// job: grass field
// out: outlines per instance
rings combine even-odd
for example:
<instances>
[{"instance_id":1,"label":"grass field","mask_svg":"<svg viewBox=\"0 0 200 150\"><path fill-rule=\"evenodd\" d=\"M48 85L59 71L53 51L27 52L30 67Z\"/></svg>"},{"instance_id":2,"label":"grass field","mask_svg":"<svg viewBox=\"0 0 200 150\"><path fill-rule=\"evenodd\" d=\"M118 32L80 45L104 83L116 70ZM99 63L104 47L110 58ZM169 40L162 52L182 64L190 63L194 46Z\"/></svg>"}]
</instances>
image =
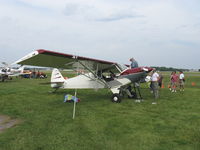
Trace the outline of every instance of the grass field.
<instances>
[{"instance_id":1,"label":"grass field","mask_svg":"<svg viewBox=\"0 0 200 150\"><path fill-rule=\"evenodd\" d=\"M136 103L132 100L127 98L123 99L122 103L112 103L110 100L111 92L105 89L96 91L92 90L78 90L78 96L82 101L76 105L76 119L72 120L73 103L63 103L65 93L73 94L74 90L61 90L54 94L48 93L52 89L47 85L41 85L38 83L49 81L49 79L15 79L4 83L0 83L0 115L7 115L15 119L21 120L21 123L0 133L0 150L200 150L200 74L194 75L186 73L186 88L185 92L171 93L166 87L168 83L169 76L165 73L164 80L165 88L160 90L160 98L157 105L152 105L153 97L147 88L141 88L145 101L141 103ZM194 86L190 85L193 81L197 84Z\"/></svg>"}]
</instances>

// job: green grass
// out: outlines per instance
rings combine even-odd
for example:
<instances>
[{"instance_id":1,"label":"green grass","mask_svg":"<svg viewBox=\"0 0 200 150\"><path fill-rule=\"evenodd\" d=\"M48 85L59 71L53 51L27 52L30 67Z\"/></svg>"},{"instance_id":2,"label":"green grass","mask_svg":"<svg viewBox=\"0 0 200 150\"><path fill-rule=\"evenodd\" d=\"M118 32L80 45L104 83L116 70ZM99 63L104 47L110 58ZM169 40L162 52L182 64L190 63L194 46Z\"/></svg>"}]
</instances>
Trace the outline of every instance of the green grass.
<instances>
[{"instance_id":1,"label":"green grass","mask_svg":"<svg viewBox=\"0 0 200 150\"><path fill-rule=\"evenodd\" d=\"M141 88L145 101L141 103L136 103L132 100L127 98L123 99L122 103L112 103L110 100L111 92L105 89L96 91L92 90L78 90L78 96L82 101L76 105L76 119L72 120L73 103L63 103L65 93L73 94L74 90L61 90L54 94L48 93L52 89L47 85L40 85L39 83L48 81L50 79L15 79L4 83L0 83L0 114L8 115L14 118L18 118L24 122L0 134L0 150L87 150L176 150L200 150L200 100L199 96L200 88L200 76L191 76L187 73L186 78L186 89L184 93L172 93L166 88L160 90L160 98L157 105L152 105L153 97L147 88ZM167 86L169 77L165 75L164 79L165 87ZM197 86L192 86L190 82L195 82Z\"/></svg>"}]
</instances>

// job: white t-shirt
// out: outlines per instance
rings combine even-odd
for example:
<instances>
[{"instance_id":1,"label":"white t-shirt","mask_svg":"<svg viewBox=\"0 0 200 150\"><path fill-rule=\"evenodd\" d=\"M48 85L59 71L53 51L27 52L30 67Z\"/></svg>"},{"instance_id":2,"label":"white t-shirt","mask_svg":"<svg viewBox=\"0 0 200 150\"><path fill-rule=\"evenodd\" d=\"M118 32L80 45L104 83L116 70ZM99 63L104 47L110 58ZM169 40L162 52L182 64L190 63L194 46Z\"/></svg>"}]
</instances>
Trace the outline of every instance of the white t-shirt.
<instances>
[{"instance_id":1,"label":"white t-shirt","mask_svg":"<svg viewBox=\"0 0 200 150\"><path fill-rule=\"evenodd\" d=\"M156 71L155 74L154 72L151 78L151 81L158 81L159 75Z\"/></svg>"},{"instance_id":2,"label":"white t-shirt","mask_svg":"<svg viewBox=\"0 0 200 150\"><path fill-rule=\"evenodd\" d=\"M184 74L182 72L179 76L180 81L181 80L184 79Z\"/></svg>"}]
</instances>

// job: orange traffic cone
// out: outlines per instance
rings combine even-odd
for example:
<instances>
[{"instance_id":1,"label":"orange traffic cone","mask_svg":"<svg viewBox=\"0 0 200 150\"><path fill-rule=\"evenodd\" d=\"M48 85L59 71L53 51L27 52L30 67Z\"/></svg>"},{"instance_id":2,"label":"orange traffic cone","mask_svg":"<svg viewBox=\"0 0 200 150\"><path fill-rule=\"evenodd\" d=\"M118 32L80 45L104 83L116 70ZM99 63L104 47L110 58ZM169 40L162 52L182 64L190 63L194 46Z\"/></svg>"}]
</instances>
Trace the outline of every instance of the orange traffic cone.
<instances>
[{"instance_id":1,"label":"orange traffic cone","mask_svg":"<svg viewBox=\"0 0 200 150\"><path fill-rule=\"evenodd\" d=\"M164 88L164 84L162 84L161 88Z\"/></svg>"},{"instance_id":2,"label":"orange traffic cone","mask_svg":"<svg viewBox=\"0 0 200 150\"><path fill-rule=\"evenodd\" d=\"M192 82L191 85L194 86L197 84L194 82Z\"/></svg>"}]
</instances>

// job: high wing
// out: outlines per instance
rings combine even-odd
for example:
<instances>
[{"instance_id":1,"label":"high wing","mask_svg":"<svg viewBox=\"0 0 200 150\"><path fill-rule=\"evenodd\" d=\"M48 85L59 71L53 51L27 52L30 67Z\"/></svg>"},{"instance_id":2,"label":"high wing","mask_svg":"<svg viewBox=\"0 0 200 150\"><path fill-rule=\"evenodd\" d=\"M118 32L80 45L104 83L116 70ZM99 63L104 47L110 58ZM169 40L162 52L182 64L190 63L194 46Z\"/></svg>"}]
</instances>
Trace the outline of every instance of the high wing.
<instances>
[{"instance_id":1,"label":"high wing","mask_svg":"<svg viewBox=\"0 0 200 150\"><path fill-rule=\"evenodd\" d=\"M15 62L16 64L27 65L37 66L50 67L56 68L71 69L85 69L91 72L94 71L100 71L104 72L107 71L111 71L116 73L118 72L119 73L123 71L123 70L120 65L114 62L112 62L96 59L84 57L68 54L61 53L47 50L41 49L39 49L27 55Z\"/></svg>"}]
</instances>

